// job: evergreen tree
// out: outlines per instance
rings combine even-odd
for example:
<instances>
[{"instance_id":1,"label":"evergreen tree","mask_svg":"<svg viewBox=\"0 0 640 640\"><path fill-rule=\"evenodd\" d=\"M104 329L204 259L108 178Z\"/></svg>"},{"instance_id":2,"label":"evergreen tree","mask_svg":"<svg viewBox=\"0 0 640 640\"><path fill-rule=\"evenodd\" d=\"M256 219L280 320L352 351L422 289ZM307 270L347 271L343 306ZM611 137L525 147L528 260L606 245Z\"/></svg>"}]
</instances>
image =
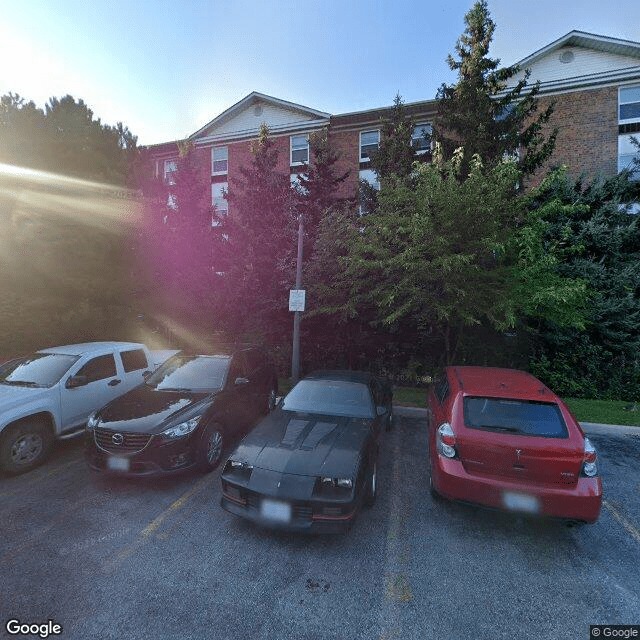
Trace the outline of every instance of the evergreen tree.
<instances>
[{"instance_id":1,"label":"evergreen tree","mask_svg":"<svg viewBox=\"0 0 640 640\"><path fill-rule=\"evenodd\" d=\"M297 193L291 188L290 175L277 171L278 151L270 137L267 125L262 125L258 139L252 146L253 157L250 166L240 168L241 179L229 187L228 197L231 213L220 228L226 237L226 253L228 267L225 278L226 296L226 314L228 330L236 337L252 332L261 333L264 338L276 340L283 331L288 331L288 291L293 283L290 279L296 254L296 239L298 208Z\"/></svg>"},{"instance_id":2,"label":"evergreen tree","mask_svg":"<svg viewBox=\"0 0 640 640\"><path fill-rule=\"evenodd\" d=\"M472 157L477 154L487 166L498 163L506 156L518 155L518 163L524 178L536 171L551 154L555 145L556 130L546 136L545 129L553 110L552 105L540 113L538 103L539 83L527 90L529 71L512 87L508 88L509 82L520 70L515 66L499 68L499 60L488 57L495 28L485 0L479 0L465 16L466 29L456 43L457 60L449 54L447 61L451 69L458 72L458 82L453 85L443 84L438 91L438 111L434 128L435 137L441 145L445 159L450 159L458 147L465 148L461 176L468 174Z\"/></svg>"}]
</instances>

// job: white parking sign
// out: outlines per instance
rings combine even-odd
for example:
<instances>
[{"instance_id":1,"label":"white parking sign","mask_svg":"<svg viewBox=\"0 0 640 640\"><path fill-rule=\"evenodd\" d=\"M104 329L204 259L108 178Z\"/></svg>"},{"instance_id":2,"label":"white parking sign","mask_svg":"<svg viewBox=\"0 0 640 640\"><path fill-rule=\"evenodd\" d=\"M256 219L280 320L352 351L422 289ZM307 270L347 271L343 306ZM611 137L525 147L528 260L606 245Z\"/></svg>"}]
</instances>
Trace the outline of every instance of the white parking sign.
<instances>
[{"instance_id":1,"label":"white parking sign","mask_svg":"<svg viewBox=\"0 0 640 640\"><path fill-rule=\"evenodd\" d=\"M306 290L290 290L289 307L289 311L298 311L302 312L305 311L305 298Z\"/></svg>"}]
</instances>

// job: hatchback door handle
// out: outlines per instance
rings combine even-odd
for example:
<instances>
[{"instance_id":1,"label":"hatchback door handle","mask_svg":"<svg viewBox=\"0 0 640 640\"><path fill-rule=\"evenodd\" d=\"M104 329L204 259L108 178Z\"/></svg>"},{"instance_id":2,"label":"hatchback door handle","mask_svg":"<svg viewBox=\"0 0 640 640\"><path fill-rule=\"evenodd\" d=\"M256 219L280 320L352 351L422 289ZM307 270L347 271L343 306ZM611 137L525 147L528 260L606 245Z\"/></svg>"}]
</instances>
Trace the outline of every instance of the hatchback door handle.
<instances>
[{"instance_id":1,"label":"hatchback door handle","mask_svg":"<svg viewBox=\"0 0 640 640\"><path fill-rule=\"evenodd\" d=\"M115 380L111 380L108 384L110 386L115 386L119 384L120 384L121 380L117 379L113 379Z\"/></svg>"}]
</instances>

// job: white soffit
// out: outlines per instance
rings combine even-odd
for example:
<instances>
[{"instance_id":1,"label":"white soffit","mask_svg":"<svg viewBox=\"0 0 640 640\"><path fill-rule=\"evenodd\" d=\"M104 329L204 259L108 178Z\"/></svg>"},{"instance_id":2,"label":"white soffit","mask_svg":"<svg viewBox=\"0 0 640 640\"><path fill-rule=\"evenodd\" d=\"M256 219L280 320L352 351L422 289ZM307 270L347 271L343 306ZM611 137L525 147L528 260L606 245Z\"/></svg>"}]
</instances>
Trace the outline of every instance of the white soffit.
<instances>
[{"instance_id":1,"label":"white soffit","mask_svg":"<svg viewBox=\"0 0 640 640\"><path fill-rule=\"evenodd\" d=\"M331 114L322 112L255 92L253 92L235 105L228 109L191 136L189 139L200 143L220 139L231 139L257 135L262 124L266 124L271 132L276 132L288 130L294 131L303 129L316 128L327 125Z\"/></svg>"}]
</instances>

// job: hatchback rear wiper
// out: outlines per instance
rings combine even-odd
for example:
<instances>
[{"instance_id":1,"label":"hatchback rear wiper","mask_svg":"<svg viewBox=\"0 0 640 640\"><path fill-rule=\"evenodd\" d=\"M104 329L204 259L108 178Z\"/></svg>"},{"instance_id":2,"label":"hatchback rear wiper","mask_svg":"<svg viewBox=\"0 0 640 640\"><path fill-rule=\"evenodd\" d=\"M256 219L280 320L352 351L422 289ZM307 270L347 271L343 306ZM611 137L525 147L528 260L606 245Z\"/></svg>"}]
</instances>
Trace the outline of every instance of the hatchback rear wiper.
<instances>
[{"instance_id":1,"label":"hatchback rear wiper","mask_svg":"<svg viewBox=\"0 0 640 640\"><path fill-rule=\"evenodd\" d=\"M512 427L501 426L491 425L479 425L474 428L491 430L508 432L513 433L520 433L522 430Z\"/></svg>"}]
</instances>

